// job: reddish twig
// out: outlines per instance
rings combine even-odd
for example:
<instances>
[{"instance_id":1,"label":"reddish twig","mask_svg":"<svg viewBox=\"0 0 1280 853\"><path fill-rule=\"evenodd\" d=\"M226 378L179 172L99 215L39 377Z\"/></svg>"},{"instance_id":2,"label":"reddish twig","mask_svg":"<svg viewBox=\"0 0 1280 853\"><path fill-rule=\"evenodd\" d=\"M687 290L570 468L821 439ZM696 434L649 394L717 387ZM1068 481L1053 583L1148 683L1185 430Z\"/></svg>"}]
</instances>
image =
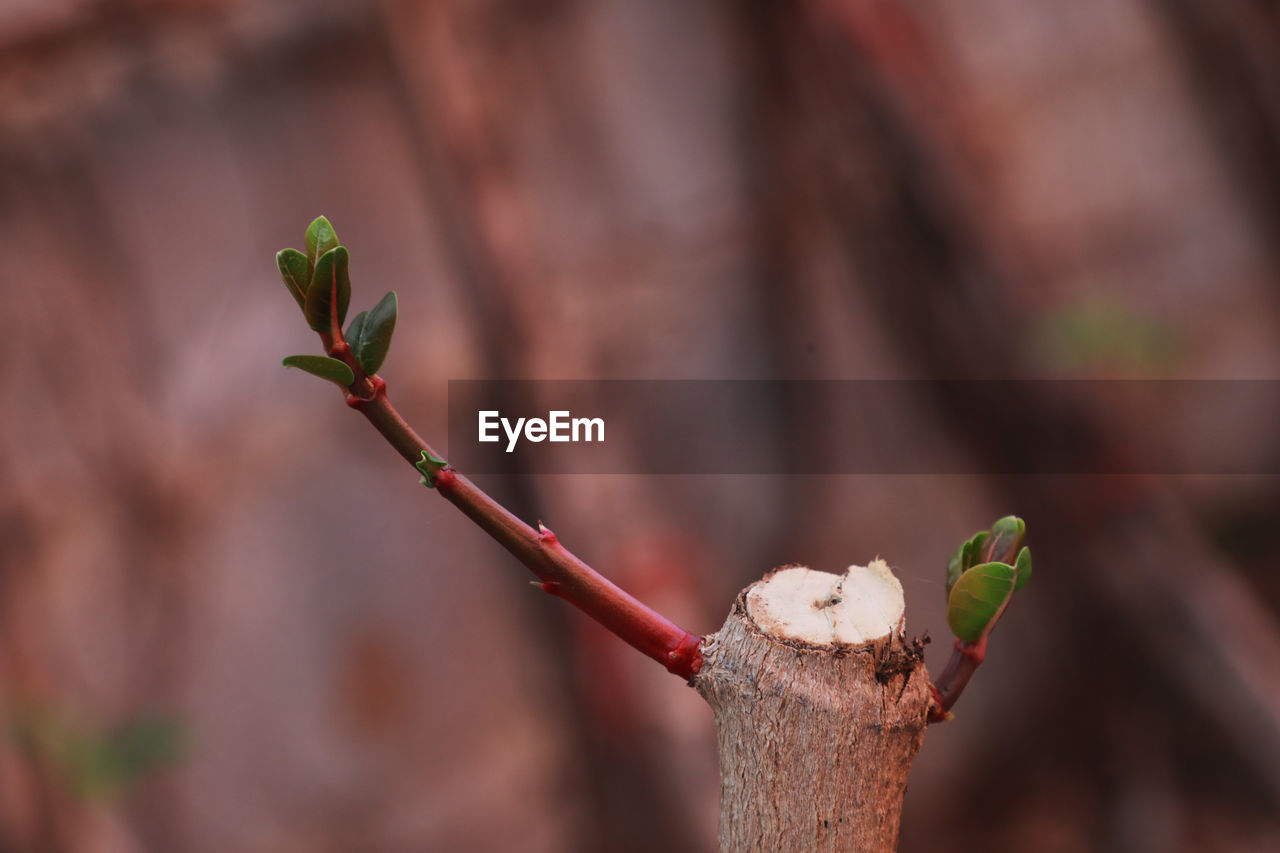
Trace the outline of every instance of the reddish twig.
<instances>
[{"instance_id":1,"label":"reddish twig","mask_svg":"<svg viewBox=\"0 0 1280 853\"><path fill-rule=\"evenodd\" d=\"M985 635L978 643L966 643L957 638L952 655L939 678L931 687L934 703L930 709L929 722L942 722L952 719L951 709L967 685L972 676L985 657L987 640Z\"/></svg>"},{"instance_id":2,"label":"reddish twig","mask_svg":"<svg viewBox=\"0 0 1280 853\"><path fill-rule=\"evenodd\" d=\"M701 637L689 633L609 581L561 545L553 532L539 524L538 530L528 526L446 462L428 474L428 481L436 490L525 565L538 579L537 586L582 610L631 646L665 665L670 672L689 680L702 668ZM437 460L440 456L404 421L386 396L386 384L378 375L367 376L339 330L319 333L329 355L349 365L356 379L348 388L347 404L362 413L400 455L417 468L426 453Z\"/></svg>"}]
</instances>

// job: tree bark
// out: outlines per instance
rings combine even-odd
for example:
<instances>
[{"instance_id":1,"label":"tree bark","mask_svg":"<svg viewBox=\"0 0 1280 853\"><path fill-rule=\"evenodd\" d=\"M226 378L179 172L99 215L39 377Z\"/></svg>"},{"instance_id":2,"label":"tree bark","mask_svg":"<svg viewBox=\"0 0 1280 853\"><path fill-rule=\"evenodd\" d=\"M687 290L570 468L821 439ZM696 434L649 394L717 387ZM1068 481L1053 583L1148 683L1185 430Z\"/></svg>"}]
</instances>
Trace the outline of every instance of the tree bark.
<instances>
[{"instance_id":1,"label":"tree bark","mask_svg":"<svg viewBox=\"0 0 1280 853\"><path fill-rule=\"evenodd\" d=\"M703 645L704 665L691 683L713 708L720 757L721 787L719 846L722 851L888 851L896 849L902 804L909 770L923 738L930 701L929 682L919 641L906 641L900 618L886 635L861 644L808 642L788 637L764 619L748 600L767 578L741 593L721 630L707 637Z\"/></svg>"}]
</instances>

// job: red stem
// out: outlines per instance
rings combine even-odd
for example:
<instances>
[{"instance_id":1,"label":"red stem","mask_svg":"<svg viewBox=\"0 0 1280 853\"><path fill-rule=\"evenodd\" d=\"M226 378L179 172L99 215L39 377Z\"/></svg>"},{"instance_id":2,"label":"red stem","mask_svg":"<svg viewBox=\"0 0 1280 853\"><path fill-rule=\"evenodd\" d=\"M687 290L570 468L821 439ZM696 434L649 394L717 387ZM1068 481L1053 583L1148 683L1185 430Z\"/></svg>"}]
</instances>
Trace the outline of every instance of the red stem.
<instances>
[{"instance_id":1,"label":"red stem","mask_svg":"<svg viewBox=\"0 0 1280 853\"><path fill-rule=\"evenodd\" d=\"M941 722L953 718L950 710L965 688L975 671L985 658L987 642L986 634L977 643L967 643L957 639L951 657L939 678L932 686L934 704L930 711L929 722Z\"/></svg>"},{"instance_id":2,"label":"red stem","mask_svg":"<svg viewBox=\"0 0 1280 853\"><path fill-rule=\"evenodd\" d=\"M524 564L539 580L540 588L571 603L639 651L664 664L669 671L689 680L702 668L701 638L689 633L612 583L558 543L554 533L539 525L539 531L531 528L448 464L434 475L432 482L437 491ZM386 396L386 383L378 376L367 376L339 333L337 342L324 341L330 355L349 364L357 378L350 387L347 404L361 412L404 459L416 467L424 451L439 459L439 455L404 421Z\"/></svg>"}]
</instances>

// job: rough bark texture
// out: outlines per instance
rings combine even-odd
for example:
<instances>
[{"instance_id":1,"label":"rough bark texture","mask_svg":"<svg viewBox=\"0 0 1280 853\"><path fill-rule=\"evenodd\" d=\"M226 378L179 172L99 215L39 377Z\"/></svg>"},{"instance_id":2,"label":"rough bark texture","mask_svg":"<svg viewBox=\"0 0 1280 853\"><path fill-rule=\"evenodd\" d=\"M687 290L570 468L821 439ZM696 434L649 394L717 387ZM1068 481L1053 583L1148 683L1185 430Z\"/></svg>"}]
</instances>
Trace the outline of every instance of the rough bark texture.
<instances>
[{"instance_id":1,"label":"rough bark texture","mask_svg":"<svg viewBox=\"0 0 1280 853\"><path fill-rule=\"evenodd\" d=\"M744 590L721 630L704 640L705 666L692 683L714 710L722 784L719 844L721 851L890 851L896 849L902 803L910 766L922 742L929 702L928 679L918 643L908 643L898 631L886 639L858 647L814 646L767 636L748 615Z\"/></svg>"}]
</instances>

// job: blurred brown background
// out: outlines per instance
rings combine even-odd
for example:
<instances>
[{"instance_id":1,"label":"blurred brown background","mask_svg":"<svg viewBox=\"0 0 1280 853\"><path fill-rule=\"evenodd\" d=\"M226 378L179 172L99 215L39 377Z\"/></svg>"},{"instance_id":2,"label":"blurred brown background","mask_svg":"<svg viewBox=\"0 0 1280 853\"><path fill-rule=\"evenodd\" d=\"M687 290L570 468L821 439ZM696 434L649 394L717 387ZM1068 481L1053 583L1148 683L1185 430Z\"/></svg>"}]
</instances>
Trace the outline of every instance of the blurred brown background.
<instances>
[{"instance_id":1,"label":"blurred brown background","mask_svg":"<svg viewBox=\"0 0 1280 853\"><path fill-rule=\"evenodd\" d=\"M525 571L434 495L321 382L279 368L280 357L317 348L275 273L271 256L324 212L352 251L357 309L399 290L399 335L385 370L393 398L423 434L443 444L448 378L1280 378L1280 13L1266 0L1085 0L1073 3L810 0L801 3L523 0L6 0L0 3L0 381L0 850L25 851L712 850L717 793L710 714L684 685L527 584ZM905 581L910 631L932 633L931 668L946 660L942 567L958 541L1008 511L1027 517L1038 577L1007 618L955 721L929 731L907 795L903 851L1219 851L1280 849L1280 484L1270 477L558 477L485 481L527 519L544 518L578 554L695 632L716 630L738 588L791 560L831 571L882 554ZM1022 424L1049 413L1123 454L1123 414L1045 386L1038 400L938 399L909 427L977 460L1037 446ZM1275 411L1230 423L1205 412L1170 412L1169 440L1210 443L1275 464ZM789 429L782 398L760 402L767 429Z\"/></svg>"}]
</instances>

